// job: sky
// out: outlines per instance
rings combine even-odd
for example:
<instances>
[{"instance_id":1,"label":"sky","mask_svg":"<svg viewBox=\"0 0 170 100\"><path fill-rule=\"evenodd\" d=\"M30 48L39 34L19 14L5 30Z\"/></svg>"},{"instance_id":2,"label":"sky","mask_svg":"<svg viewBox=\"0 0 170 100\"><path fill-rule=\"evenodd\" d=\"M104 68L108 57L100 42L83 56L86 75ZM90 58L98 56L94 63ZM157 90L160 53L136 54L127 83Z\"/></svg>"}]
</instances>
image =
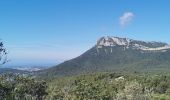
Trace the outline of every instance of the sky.
<instances>
[{"instance_id":1,"label":"sky","mask_svg":"<svg viewBox=\"0 0 170 100\"><path fill-rule=\"evenodd\" d=\"M5 65L12 66L25 66L23 65L36 66L45 65L50 66L55 65L62 62L78 56L95 45L96 41L103 36L112 36L125 37L139 40L154 41L160 41L170 43L170 31L169 26L170 20L170 16L169 12L170 8L170 0L0 0L0 37L8 51L8 58L10 61Z\"/></svg>"}]
</instances>

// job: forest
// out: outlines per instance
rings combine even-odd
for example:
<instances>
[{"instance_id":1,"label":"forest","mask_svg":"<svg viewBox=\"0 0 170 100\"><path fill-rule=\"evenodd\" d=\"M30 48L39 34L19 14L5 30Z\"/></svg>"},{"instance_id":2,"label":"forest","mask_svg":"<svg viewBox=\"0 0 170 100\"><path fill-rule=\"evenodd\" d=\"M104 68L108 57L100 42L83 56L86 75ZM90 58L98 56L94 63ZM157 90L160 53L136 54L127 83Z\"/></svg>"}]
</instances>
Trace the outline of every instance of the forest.
<instances>
[{"instance_id":1,"label":"forest","mask_svg":"<svg viewBox=\"0 0 170 100\"><path fill-rule=\"evenodd\" d=\"M112 73L108 72L110 73L94 73L86 75L82 75L66 77L58 77L51 79L46 79L44 80L35 78L35 77L24 75L4 74L0 76L0 99L3 100L170 100L170 75L150 74L132 74L116 73Z\"/></svg>"}]
</instances>

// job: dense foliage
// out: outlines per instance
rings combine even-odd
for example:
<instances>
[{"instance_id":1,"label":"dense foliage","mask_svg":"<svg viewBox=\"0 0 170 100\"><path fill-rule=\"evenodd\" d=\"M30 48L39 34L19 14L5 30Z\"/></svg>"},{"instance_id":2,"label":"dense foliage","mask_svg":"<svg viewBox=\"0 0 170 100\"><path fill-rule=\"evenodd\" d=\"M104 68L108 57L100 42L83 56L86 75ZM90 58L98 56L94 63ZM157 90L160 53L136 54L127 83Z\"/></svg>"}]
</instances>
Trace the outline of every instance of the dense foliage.
<instances>
[{"instance_id":1,"label":"dense foliage","mask_svg":"<svg viewBox=\"0 0 170 100\"><path fill-rule=\"evenodd\" d=\"M7 62L8 61L7 58L7 52L2 41L0 41L0 64L3 64Z\"/></svg>"},{"instance_id":2,"label":"dense foliage","mask_svg":"<svg viewBox=\"0 0 170 100\"><path fill-rule=\"evenodd\" d=\"M107 73L99 73L101 74L96 74L84 75L72 77L58 78L54 80L49 81L48 84L49 87L48 90L49 95L45 98L48 100L170 100L170 76L166 75L134 75L136 74L130 75L125 74Z\"/></svg>"},{"instance_id":3,"label":"dense foliage","mask_svg":"<svg viewBox=\"0 0 170 100\"><path fill-rule=\"evenodd\" d=\"M25 75L4 74L0 76L0 100L170 100L170 75L156 74L145 75L143 74L136 74L114 73L96 73L94 74L90 74L68 77L58 77L50 79L46 79L46 81L40 81L40 79L36 79Z\"/></svg>"},{"instance_id":4,"label":"dense foliage","mask_svg":"<svg viewBox=\"0 0 170 100\"><path fill-rule=\"evenodd\" d=\"M38 81L30 77L22 75L6 74L4 74L0 76L0 100L43 100L43 99L47 94L46 90L47 86L45 81Z\"/></svg>"}]
</instances>

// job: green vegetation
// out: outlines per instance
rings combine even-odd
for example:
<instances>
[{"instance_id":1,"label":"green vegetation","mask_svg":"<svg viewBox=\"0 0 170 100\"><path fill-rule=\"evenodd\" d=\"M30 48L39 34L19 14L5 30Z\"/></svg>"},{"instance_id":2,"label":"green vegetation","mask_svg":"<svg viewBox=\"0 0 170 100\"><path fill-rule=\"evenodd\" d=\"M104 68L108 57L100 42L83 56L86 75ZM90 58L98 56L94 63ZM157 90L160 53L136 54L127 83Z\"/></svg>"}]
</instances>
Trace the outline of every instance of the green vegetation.
<instances>
[{"instance_id":1,"label":"green vegetation","mask_svg":"<svg viewBox=\"0 0 170 100\"><path fill-rule=\"evenodd\" d=\"M47 91L46 93L47 86L45 81L38 81L30 77L21 75L9 74L2 74L0 77L0 100L44 100L44 99L47 94Z\"/></svg>"},{"instance_id":2,"label":"green vegetation","mask_svg":"<svg viewBox=\"0 0 170 100\"><path fill-rule=\"evenodd\" d=\"M40 81L40 79L36 79L28 76L23 75L5 74L1 75L0 78L0 100L170 100L170 75L165 75L161 74L161 75L152 74L148 75L140 74L136 74L114 73L96 73L94 74L89 74L76 76L64 77L58 77L50 79L46 79L45 81Z\"/></svg>"},{"instance_id":3,"label":"green vegetation","mask_svg":"<svg viewBox=\"0 0 170 100\"><path fill-rule=\"evenodd\" d=\"M49 93L46 97L47 100L170 100L170 76L166 75L148 75L130 74L126 74L106 73L98 73L100 74L80 75L81 76L67 77L57 78L50 81L48 81L48 93Z\"/></svg>"},{"instance_id":4,"label":"green vegetation","mask_svg":"<svg viewBox=\"0 0 170 100\"><path fill-rule=\"evenodd\" d=\"M107 47L99 48L97 53L96 47L94 47L89 50L83 54L78 57L64 62L58 65L48 69L40 71L39 74L39 75L44 77L49 76L47 77L60 76L66 76L84 74L88 74L94 72L130 72L128 73L139 72L141 73L150 72L148 73L153 72L160 73L164 72L165 73L169 73L170 71L170 61L169 63L170 57L170 50L168 50L165 52L145 52L138 50L132 49L132 47L127 48L129 49L124 50L124 46L115 46L113 47ZM112 52L109 51L112 49Z\"/></svg>"}]
</instances>

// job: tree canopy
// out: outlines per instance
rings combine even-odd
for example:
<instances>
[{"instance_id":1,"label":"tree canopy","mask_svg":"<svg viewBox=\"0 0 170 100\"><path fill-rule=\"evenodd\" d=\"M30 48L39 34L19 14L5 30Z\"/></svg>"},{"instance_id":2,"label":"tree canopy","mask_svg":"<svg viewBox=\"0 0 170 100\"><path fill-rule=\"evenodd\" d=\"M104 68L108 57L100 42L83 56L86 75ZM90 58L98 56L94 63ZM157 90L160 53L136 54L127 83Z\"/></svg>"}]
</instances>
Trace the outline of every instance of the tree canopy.
<instances>
[{"instance_id":1,"label":"tree canopy","mask_svg":"<svg viewBox=\"0 0 170 100\"><path fill-rule=\"evenodd\" d=\"M7 58L7 52L5 47L4 46L3 42L1 40L0 42L0 64L4 64L8 61Z\"/></svg>"}]
</instances>

